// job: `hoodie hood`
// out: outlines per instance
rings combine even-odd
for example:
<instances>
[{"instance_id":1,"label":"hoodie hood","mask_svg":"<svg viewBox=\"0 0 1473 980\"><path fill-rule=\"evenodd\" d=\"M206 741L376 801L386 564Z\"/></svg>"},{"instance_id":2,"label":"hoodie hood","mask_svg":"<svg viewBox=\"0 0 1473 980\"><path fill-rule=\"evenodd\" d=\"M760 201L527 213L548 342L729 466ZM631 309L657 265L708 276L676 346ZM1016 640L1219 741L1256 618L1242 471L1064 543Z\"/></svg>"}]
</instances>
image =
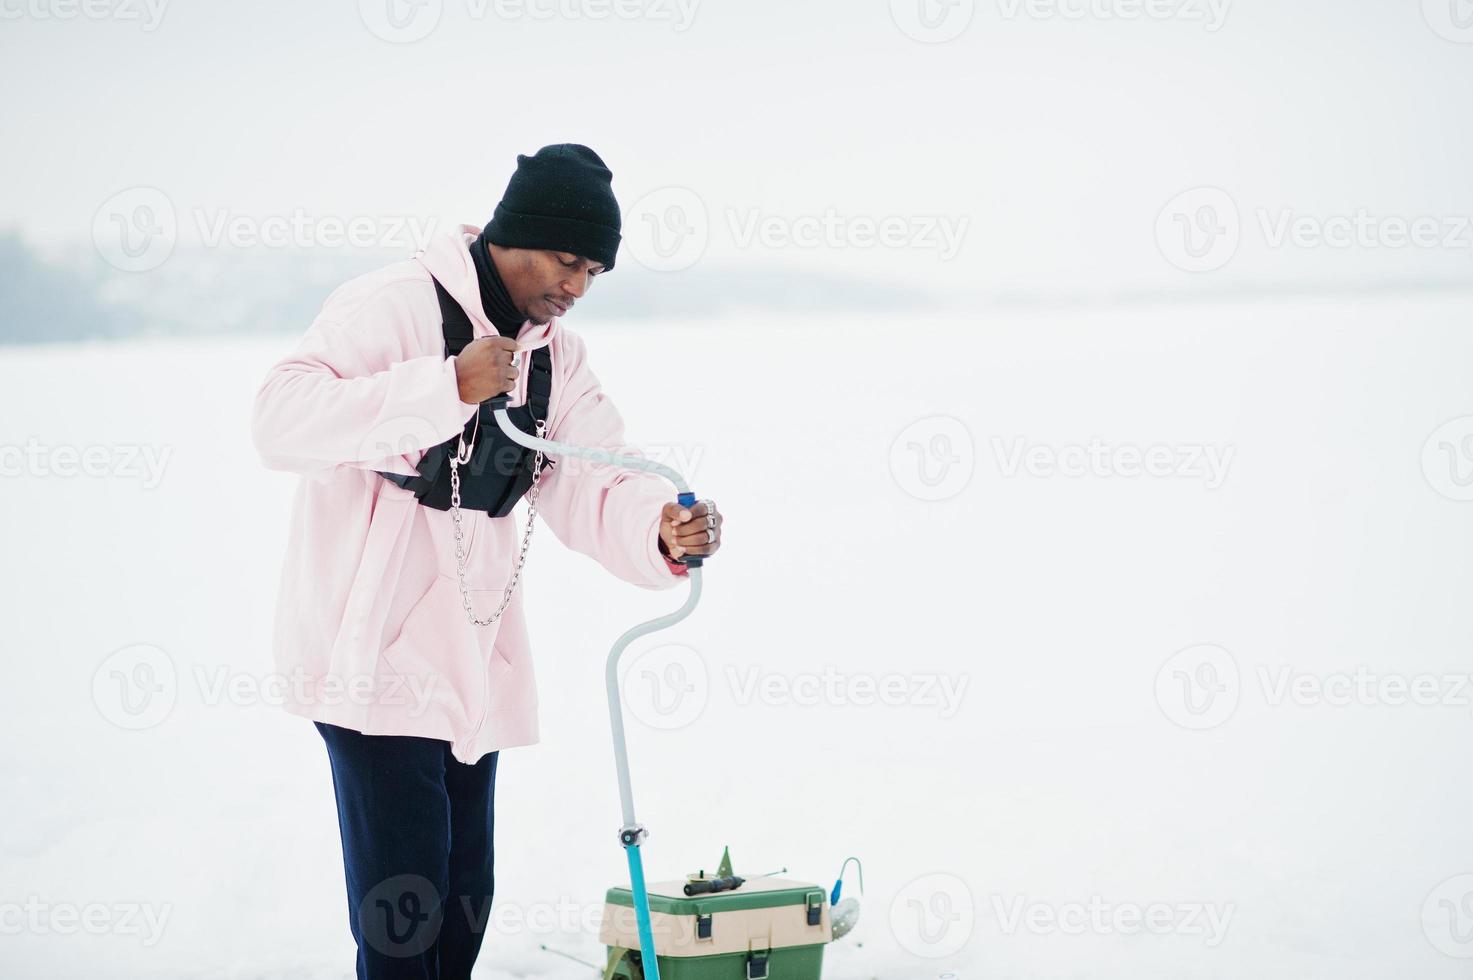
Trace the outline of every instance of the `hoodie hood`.
<instances>
[{"instance_id":1,"label":"hoodie hood","mask_svg":"<svg viewBox=\"0 0 1473 980\"><path fill-rule=\"evenodd\" d=\"M475 338L500 336L483 309L477 273L469 249L481 232L481 228L461 223L456 229L433 237L425 249L414 256L445 288L466 312L473 326ZM548 346L559 327L559 318L555 317L540 326L529 320L524 322L517 336L518 343L528 351Z\"/></svg>"}]
</instances>

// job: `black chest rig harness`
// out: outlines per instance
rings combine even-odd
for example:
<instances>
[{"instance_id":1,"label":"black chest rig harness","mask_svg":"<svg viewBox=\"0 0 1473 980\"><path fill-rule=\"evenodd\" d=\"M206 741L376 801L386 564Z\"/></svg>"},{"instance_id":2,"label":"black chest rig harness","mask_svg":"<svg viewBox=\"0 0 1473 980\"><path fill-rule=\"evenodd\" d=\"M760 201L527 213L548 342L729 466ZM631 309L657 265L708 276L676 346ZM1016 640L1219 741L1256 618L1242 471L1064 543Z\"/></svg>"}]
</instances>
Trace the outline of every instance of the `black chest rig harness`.
<instances>
[{"instance_id":1,"label":"black chest rig harness","mask_svg":"<svg viewBox=\"0 0 1473 980\"><path fill-rule=\"evenodd\" d=\"M499 429L489 399L467 423L463 435L467 446L474 440L473 456L459 467L461 508L484 511L493 517L505 517L532 485L535 452L512 441ZM457 436L427 450L418 464L416 476L378 471L385 479L413 493L422 505L444 511L451 509L450 455L456 453L462 436ZM526 402L523 406L507 409L507 414L521 431L534 434L538 421L547 421L552 382L550 348L545 346L532 352ZM474 329L465 311L433 276L440 309L446 358L460 353L474 338ZM555 460L544 458L544 472Z\"/></svg>"}]
</instances>

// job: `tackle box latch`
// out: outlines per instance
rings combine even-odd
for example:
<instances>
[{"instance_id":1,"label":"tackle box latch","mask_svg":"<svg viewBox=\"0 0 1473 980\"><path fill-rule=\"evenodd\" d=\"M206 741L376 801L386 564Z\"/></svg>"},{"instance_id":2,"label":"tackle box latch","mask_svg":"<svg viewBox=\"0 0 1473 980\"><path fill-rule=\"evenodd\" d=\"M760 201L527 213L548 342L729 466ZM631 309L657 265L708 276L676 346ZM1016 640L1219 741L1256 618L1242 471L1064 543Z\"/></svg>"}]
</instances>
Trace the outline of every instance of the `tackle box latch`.
<instances>
[{"instance_id":1,"label":"tackle box latch","mask_svg":"<svg viewBox=\"0 0 1473 980\"><path fill-rule=\"evenodd\" d=\"M696 939L701 940L712 939L713 915L709 914L698 914L696 925Z\"/></svg>"},{"instance_id":2,"label":"tackle box latch","mask_svg":"<svg viewBox=\"0 0 1473 980\"><path fill-rule=\"evenodd\" d=\"M768 980L768 950L764 949L760 951L752 951L747 962L747 980Z\"/></svg>"},{"instance_id":3,"label":"tackle box latch","mask_svg":"<svg viewBox=\"0 0 1473 980\"><path fill-rule=\"evenodd\" d=\"M817 926L821 924L821 916L824 897L821 890L807 894L807 916L806 921L808 926Z\"/></svg>"}]
</instances>

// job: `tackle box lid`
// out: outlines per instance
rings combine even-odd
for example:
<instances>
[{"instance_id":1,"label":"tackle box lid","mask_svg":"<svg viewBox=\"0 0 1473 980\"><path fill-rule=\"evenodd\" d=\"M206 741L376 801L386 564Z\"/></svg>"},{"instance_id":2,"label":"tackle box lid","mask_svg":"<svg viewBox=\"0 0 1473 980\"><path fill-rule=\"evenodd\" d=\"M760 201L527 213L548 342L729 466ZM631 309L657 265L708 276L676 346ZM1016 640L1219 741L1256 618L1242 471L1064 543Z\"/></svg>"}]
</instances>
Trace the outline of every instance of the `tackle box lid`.
<instances>
[{"instance_id":1,"label":"tackle box lid","mask_svg":"<svg viewBox=\"0 0 1473 980\"><path fill-rule=\"evenodd\" d=\"M731 911L789 906L805 906L812 900L821 906L827 903L827 895L822 887L816 884L774 877L748 879L737 890L688 896L682 891L687 879L650 883L647 887L651 911L677 915L700 915ZM606 900L607 904L633 907L632 891L625 886L608 889Z\"/></svg>"}]
</instances>

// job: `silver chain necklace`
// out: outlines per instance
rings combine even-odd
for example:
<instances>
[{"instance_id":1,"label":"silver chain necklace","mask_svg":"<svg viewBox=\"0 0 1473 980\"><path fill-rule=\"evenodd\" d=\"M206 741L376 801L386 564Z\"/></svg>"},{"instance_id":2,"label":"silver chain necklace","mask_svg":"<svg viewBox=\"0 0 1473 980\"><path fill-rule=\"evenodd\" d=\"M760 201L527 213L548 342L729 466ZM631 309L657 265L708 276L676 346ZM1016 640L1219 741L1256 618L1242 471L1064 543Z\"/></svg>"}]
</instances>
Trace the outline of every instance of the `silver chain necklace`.
<instances>
[{"instance_id":1,"label":"silver chain necklace","mask_svg":"<svg viewBox=\"0 0 1473 980\"><path fill-rule=\"evenodd\" d=\"M476 618L472 605L466 574L467 556L464 545L463 517L460 507L460 488L459 465L469 462L474 451L476 438L479 433L479 412L469 447L461 433L456 453L450 456L451 476L451 492L450 511L453 521L457 571L463 607L470 625L481 627L490 626L499 620L507 607L519 581L527 555L535 521L544 453L541 449L537 450L534 461L532 482L527 494L529 506L527 522L515 571L498 608L492 616L484 620ZM537 420L535 436L541 438L545 430L546 420Z\"/></svg>"}]
</instances>

